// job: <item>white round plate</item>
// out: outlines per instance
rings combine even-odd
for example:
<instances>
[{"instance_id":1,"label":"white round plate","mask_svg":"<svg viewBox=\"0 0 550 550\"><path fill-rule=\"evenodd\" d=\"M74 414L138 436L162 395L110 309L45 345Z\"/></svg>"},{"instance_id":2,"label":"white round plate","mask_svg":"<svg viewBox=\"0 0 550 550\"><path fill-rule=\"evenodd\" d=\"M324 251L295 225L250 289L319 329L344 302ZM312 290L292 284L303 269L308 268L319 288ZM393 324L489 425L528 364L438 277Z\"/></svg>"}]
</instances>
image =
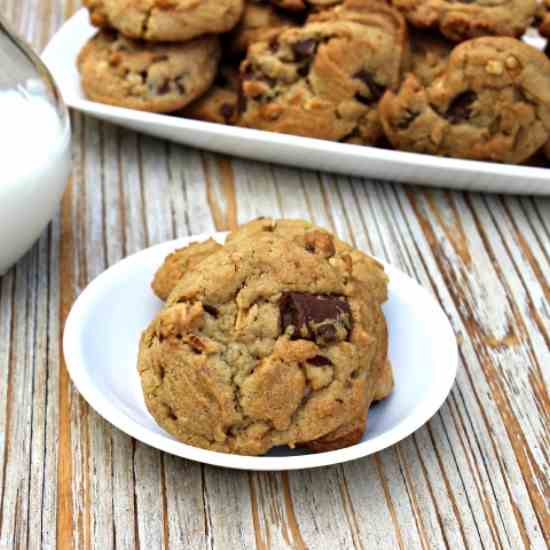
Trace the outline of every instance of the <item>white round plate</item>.
<instances>
[{"instance_id":1,"label":"white round plate","mask_svg":"<svg viewBox=\"0 0 550 550\"><path fill-rule=\"evenodd\" d=\"M456 340L448 319L432 296L408 276L389 265L384 264L390 279L389 299L384 308L389 328L390 356L395 374L395 390L389 398L374 406L369 413L367 433L359 444L336 451L314 454L298 449L278 448L261 457L239 456L203 450L178 442L157 425L146 409L136 368L139 336L163 305L150 290L150 283L155 272L169 253L193 241L208 239L209 235L201 235L157 245L127 258L104 272L85 289L72 308L65 327L63 347L69 373L77 389L97 412L119 429L141 441L166 452L200 462L231 468L251 470L294 470L336 464L366 456L391 446L411 434L429 420L440 408L450 391L455 379L458 360ZM225 234L212 235L216 240L223 242Z\"/></svg>"}]
</instances>

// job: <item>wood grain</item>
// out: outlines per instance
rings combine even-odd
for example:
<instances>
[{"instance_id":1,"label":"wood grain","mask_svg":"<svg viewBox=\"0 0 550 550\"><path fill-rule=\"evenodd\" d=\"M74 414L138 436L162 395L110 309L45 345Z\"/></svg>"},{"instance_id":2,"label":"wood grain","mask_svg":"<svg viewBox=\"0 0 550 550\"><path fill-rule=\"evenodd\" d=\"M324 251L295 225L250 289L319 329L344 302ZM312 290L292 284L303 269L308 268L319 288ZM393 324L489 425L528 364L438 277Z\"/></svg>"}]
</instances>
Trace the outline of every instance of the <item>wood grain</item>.
<instances>
[{"instance_id":1,"label":"wood grain","mask_svg":"<svg viewBox=\"0 0 550 550\"><path fill-rule=\"evenodd\" d=\"M548 548L549 539L550 357L550 199L502 197L422 189L294 169L216 155L146 137L73 113L73 172L58 215L32 250L0 282L0 548L149 549L185 548L339 549ZM460 341L460 369L451 396L433 420L401 443L374 456L336 467L284 474L225 471L167 455L127 437L97 415L72 386L61 355L63 325L74 300L91 280L126 255L174 237L230 229L259 215L307 218L336 232L341 238L402 268L433 293L449 317ZM28 41L40 50L62 22L79 8L77 0L4 0L0 9Z\"/></svg>"}]
</instances>

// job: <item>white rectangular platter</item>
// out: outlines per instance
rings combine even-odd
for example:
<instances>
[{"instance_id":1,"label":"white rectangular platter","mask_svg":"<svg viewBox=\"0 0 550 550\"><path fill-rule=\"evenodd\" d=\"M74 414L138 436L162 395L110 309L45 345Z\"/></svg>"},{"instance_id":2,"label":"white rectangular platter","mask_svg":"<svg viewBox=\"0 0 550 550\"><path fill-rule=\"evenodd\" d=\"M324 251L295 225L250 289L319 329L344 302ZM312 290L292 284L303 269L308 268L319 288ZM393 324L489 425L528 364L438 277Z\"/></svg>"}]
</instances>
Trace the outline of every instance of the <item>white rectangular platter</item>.
<instances>
[{"instance_id":1,"label":"white rectangular platter","mask_svg":"<svg viewBox=\"0 0 550 550\"><path fill-rule=\"evenodd\" d=\"M519 166L436 157L363 146L345 144L197 121L174 116L147 113L100 104L86 100L82 92L76 61L79 50L97 30L90 25L86 9L82 9L65 23L46 48L42 57L54 76L68 105L79 111L134 130L194 147L251 159L349 175L421 185L489 192L550 195L550 168ZM545 42L536 35L528 39L534 46L543 47Z\"/></svg>"}]
</instances>

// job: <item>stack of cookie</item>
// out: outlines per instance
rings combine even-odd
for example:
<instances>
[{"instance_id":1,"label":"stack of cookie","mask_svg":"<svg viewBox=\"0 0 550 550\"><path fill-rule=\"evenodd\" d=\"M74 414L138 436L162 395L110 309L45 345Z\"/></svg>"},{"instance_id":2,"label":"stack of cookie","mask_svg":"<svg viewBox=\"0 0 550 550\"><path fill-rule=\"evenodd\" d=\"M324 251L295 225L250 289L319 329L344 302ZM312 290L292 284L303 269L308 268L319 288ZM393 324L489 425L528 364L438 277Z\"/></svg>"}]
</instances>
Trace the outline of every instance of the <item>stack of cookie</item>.
<instances>
[{"instance_id":1,"label":"stack of cookie","mask_svg":"<svg viewBox=\"0 0 550 550\"><path fill-rule=\"evenodd\" d=\"M156 274L152 287L166 304L142 335L138 364L146 406L160 426L184 443L216 451L252 455L263 454L276 445L303 446L313 451L333 450L358 443L365 431L369 407L373 402L387 397L393 389L393 378L388 356L388 339L386 323L381 307L387 296L387 279L381 264L335 238L330 233L303 221L262 219L249 223L228 236L224 246L211 240L186 247L169 256Z\"/></svg>"},{"instance_id":2,"label":"stack of cookie","mask_svg":"<svg viewBox=\"0 0 550 550\"><path fill-rule=\"evenodd\" d=\"M118 105L162 112L178 111L179 116L348 143L378 146L389 143L398 149L446 156L522 164L543 149L550 150L550 60L543 53L521 41L521 37L534 22L543 34L550 33L550 0L513 0L457 2L453 0L184 0L87 0L93 23L105 29L84 48L80 59L83 87L89 98Z\"/></svg>"}]
</instances>

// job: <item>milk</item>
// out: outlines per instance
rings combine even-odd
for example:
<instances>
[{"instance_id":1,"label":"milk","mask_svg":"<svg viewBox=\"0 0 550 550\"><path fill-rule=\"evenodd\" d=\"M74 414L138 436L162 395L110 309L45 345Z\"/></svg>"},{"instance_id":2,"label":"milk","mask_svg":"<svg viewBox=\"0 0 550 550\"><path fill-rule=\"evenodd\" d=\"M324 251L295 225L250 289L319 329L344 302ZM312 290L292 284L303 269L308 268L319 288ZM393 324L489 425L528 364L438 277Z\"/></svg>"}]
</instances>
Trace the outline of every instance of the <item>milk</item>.
<instances>
[{"instance_id":1,"label":"milk","mask_svg":"<svg viewBox=\"0 0 550 550\"><path fill-rule=\"evenodd\" d=\"M10 91L0 90L0 276L32 246L53 216L59 203L68 178L70 166L70 130L68 122L63 125L54 107L40 96L34 96L25 91Z\"/></svg>"}]
</instances>

